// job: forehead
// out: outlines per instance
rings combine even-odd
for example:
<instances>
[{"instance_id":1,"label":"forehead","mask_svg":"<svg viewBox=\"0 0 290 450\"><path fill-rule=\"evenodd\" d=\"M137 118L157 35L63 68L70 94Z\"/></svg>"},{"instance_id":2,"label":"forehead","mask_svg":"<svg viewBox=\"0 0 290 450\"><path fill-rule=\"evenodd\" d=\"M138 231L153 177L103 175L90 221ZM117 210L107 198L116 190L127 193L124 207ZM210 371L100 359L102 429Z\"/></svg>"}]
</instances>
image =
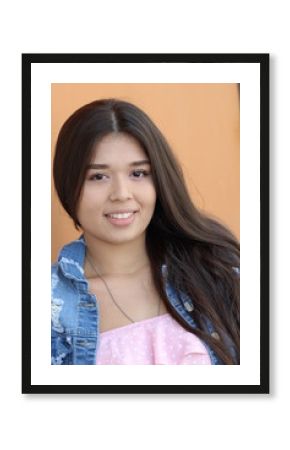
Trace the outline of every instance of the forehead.
<instances>
[{"instance_id":1,"label":"forehead","mask_svg":"<svg viewBox=\"0 0 290 450\"><path fill-rule=\"evenodd\" d=\"M133 137L124 133L113 133L106 136L100 141L96 145L93 152L92 157L92 162L106 164L117 162L118 163L130 163L137 160L148 159L147 155L138 141Z\"/></svg>"}]
</instances>

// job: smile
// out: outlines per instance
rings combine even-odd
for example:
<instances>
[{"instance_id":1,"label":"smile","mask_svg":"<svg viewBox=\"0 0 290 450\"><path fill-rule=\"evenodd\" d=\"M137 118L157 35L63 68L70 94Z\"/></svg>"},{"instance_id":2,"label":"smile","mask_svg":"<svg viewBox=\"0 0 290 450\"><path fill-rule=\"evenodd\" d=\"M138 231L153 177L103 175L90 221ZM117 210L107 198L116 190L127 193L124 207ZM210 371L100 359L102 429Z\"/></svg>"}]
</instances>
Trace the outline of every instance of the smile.
<instances>
[{"instance_id":1,"label":"smile","mask_svg":"<svg viewBox=\"0 0 290 450\"><path fill-rule=\"evenodd\" d=\"M115 226L122 227L127 226L133 223L135 219L136 213L138 213L138 211L123 211L121 212L117 212L105 214L105 216L109 222L111 224Z\"/></svg>"},{"instance_id":2,"label":"smile","mask_svg":"<svg viewBox=\"0 0 290 450\"><path fill-rule=\"evenodd\" d=\"M108 214L107 216L111 218L122 219L126 219L130 217L135 213L131 212L129 213L120 213Z\"/></svg>"}]
</instances>

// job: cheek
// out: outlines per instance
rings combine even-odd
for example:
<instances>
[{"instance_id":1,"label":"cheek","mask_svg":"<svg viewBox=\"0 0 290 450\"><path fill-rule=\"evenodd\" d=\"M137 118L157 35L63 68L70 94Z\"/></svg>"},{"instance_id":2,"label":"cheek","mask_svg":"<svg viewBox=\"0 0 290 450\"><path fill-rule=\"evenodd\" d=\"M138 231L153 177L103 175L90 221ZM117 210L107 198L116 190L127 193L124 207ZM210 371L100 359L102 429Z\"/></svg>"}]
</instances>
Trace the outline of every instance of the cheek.
<instances>
[{"instance_id":1,"label":"cheek","mask_svg":"<svg viewBox=\"0 0 290 450\"><path fill-rule=\"evenodd\" d=\"M91 211L96 211L102 207L102 197L99 193L97 196L94 191L90 189L85 189L87 190L84 190L79 202L78 209L78 214L82 215L83 214L89 213Z\"/></svg>"},{"instance_id":2,"label":"cheek","mask_svg":"<svg viewBox=\"0 0 290 450\"><path fill-rule=\"evenodd\" d=\"M154 186L150 185L150 187L149 185L145 191L145 188L143 192L144 204L149 208L153 209L155 208L156 200L156 192Z\"/></svg>"}]
</instances>

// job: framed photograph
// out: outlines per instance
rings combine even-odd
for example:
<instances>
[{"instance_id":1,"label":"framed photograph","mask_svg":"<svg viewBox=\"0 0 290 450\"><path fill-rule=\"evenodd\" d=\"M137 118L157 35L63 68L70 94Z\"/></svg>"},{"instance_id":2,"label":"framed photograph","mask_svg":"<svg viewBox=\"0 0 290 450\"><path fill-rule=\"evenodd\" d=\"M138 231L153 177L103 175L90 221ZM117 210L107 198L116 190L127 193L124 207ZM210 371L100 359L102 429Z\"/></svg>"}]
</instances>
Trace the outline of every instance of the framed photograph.
<instances>
[{"instance_id":1,"label":"framed photograph","mask_svg":"<svg viewBox=\"0 0 290 450\"><path fill-rule=\"evenodd\" d=\"M237 393L269 393L269 54L22 54L22 393Z\"/></svg>"}]
</instances>

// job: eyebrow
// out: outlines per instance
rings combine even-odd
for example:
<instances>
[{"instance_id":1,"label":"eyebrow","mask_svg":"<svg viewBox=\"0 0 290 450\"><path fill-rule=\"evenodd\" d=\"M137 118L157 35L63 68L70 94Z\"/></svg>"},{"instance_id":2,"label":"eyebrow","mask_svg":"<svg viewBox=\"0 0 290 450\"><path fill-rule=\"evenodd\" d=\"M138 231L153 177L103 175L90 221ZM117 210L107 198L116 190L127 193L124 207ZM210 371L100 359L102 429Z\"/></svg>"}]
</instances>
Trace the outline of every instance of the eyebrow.
<instances>
[{"instance_id":1,"label":"eyebrow","mask_svg":"<svg viewBox=\"0 0 290 450\"><path fill-rule=\"evenodd\" d=\"M87 169L106 169L110 168L110 166L106 164L98 164L92 163L87 166ZM143 165L150 165L150 164L149 160L141 160L139 161L135 161L129 164L130 167L133 167Z\"/></svg>"}]
</instances>

